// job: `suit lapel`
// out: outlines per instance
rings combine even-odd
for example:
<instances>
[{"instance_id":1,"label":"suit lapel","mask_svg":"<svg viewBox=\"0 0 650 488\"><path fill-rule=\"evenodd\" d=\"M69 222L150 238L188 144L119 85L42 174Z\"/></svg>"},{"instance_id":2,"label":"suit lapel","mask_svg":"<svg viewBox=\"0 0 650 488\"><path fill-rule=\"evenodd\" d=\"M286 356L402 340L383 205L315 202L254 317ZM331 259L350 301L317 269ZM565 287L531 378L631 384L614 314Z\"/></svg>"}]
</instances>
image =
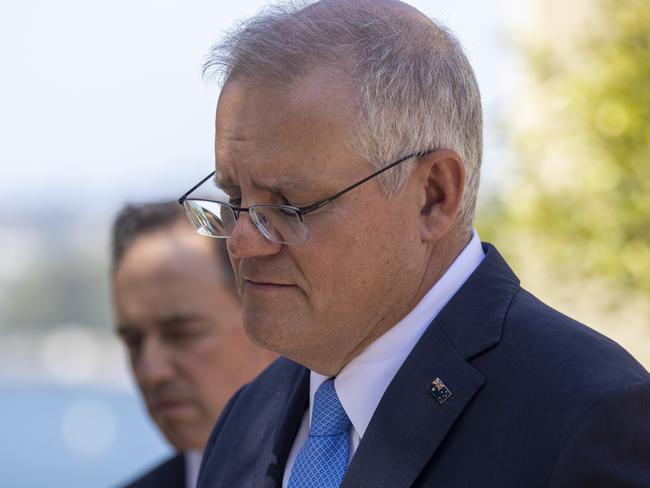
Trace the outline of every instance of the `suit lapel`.
<instances>
[{"instance_id":1,"label":"suit lapel","mask_svg":"<svg viewBox=\"0 0 650 488\"><path fill-rule=\"evenodd\" d=\"M484 382L484 378L458 354L440 328L434 326L425 343L420 341L391 383L382 399L354 456L341 487L366 487L387 486L398 488L410 486L434 453L462 411ZM435 378L440 379L452 394L442 405L428 390Z\"/></svg>"},{"instance_id":2,"label":"suit lapel","mask_svg":"<svg viewBox=\"0 0 650 488\"><path fill-rule=\"evenodd\" d=\"M486 257L478 268L431 324L399 370L383 396L347 471L341 487L350 488L385 486L404 488L411 486L434 454L462 412L486 380L467 360L498 344L508 306L519 287L518 281L495 249L485 244ZM430 386L436 377L452 394L447 398L436 389L431 393Z\"/></svg>"},{"instance_id":3,"label":"suit lapel","mask_svg":"<svg viewBox=\"0 0 650 488\"><path fill-rule=\"evenodd\" d=\"M261 474L260 479L255 482L253 486L259 486L265 488L281 488L283 475L288 455L309 402L309 370L296 364L296 368L292 374L288 375L283 384L288 385L287 389L279 387L273 399L275 406L273 410L278 415L272 415L272 420L265 434L265 439L262 445L265 446L258 459L255 472Z\"/></svg>"}]
</instances>

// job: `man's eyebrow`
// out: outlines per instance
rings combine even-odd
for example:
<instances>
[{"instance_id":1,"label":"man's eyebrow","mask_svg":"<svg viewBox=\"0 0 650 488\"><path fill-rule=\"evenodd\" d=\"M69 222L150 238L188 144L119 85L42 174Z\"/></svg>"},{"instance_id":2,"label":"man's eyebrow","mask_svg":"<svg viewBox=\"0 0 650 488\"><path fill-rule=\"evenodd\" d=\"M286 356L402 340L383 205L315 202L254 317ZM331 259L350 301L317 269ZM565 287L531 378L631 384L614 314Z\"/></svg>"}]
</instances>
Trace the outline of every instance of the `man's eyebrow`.
<instances>
[{"instance_id":1,"label":"man's eyebrow","mask_svg":"<svg viewBox=\"0 0 650 488\"><path fill-rule=\"evenodd\" d=\"M135 328L133 328L130 324L126 323L122 324L118 324L115 328L115 333L120 337L122 337L128 334L133 333L135 332Z\"/></svg>"},{"instance_id":2,"label":"man's eyebrow","mask_svg":"<svg viewBox=\"0 0 650 488\"><path fill-rule=\"evenodd\" d=\"M184 324L190 322L198 320L202 317L198 314L194 313L179 313L160 318L156 321L157 325L163 328L172 327Z\"/></svg>"},{"instance_id":3,"label":"man's eyebrow","mask_svg":"<svg viewBox=\"0 0 650 488\"><path fill-rule=\"evenodd\" d=\"M233 189L237 187L228 177L223 177L219 175L216 171L215 174L211 181L216 188L227 190L228 189Z\"/></svg>"},{"instance_id":4,"label":"man's eyebrow","mask_svg":"<svg viewBox=\"0 0 650 488\"><path fill-rule=\"evenodd\" d=\"M292 191L300 189L298 184L297 184L295 179L291 179L287 177L281 177L275 184L275 188L281 189L285 191Z\"/></svg>"},{"instance_id":5,"label":"man's eyebrow","mask_svg":"<svg viewBox=\"0 0 650 488\"><path fill-rule=\"evenodd\" d=\"M199 314L191 312L186 313L177 313L156 319L156 325L162 329L171 328L195 321L200 321L203 317ZM133 334L137 334L141 332L138 327L135 327L128 323L117 324L115 328L115 333L120 337L125 337Z\"/></svg>"},{"instance_id":6,"label":"man's eyebrow","mask_svg":"<svg viewBox=\"0 0 650 488\"><path fill-rule=\"evenodd\" d=\"M299 189L299 186L294 179L286 176L277 176L272 181L264 182L257 182L256 186L261 189L273 192L286 191L293 191ZM222 176L217 173L216 172L212 180L213 184L218 188L225 190L232 190L239 189L239 186L234 183L228 176Z\"/></svg>"}]
</instances>

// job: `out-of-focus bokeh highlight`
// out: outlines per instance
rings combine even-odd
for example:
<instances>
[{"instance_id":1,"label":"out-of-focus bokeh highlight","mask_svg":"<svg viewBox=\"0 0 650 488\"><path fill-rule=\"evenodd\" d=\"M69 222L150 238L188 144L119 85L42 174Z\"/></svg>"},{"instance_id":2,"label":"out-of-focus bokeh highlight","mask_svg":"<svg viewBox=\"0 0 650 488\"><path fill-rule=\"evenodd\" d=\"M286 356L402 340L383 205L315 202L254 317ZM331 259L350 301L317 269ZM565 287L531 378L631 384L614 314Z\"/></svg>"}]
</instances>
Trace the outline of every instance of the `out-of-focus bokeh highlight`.
<instances>
[{"instance_id":1,"label":"out-of-focus bokeh highlight","mask_svg":"<svg viewBox=\"0 0 650 488\"><path fill-rule=\"evenodd\" d=\"M124 203L176 197L211 170L214 112L218 90L200 80L200 64L209 47L234 22L255 13L266 1L215 2L201 1L111 2L8 0L0 4L0 292L0 487L112 487L171 452L147 417L128 372L126 355L113 335L108 278L108 230L115 212ZM496 244L522 279L522 284L551 305L616 339L646 366L650 366L650 90L650 3L645 0L499 0L494 2L421 0L408 2L450 26L459 36L476 71L485 106L486 144L478 226L481 237Z\"/></svg>"}]
</instances>

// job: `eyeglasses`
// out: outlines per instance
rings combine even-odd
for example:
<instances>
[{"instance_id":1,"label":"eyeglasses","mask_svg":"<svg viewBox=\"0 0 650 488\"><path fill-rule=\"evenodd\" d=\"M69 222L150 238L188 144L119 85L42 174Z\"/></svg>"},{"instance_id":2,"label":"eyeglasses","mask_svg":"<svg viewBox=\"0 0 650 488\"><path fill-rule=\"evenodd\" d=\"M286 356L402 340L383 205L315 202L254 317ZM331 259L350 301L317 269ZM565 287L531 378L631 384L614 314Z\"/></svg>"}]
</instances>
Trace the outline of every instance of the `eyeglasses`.
<instances>
[{"instance_id":1,"label":"eyeglasses","mask_svg":"<svg viewBox=\"0 0 650 488\"><path fill-rule=\"evenodd\" d=\"M230 238L241 212L247 212L256 227L266 239L274 243L287 244L294 244L306 241L309 237L309 229L305 222L304 217L373 178L405 161L430 154L434 150L428 150L403 157L331 196L307 206L299 207L289 205L271 204L258 204L247 207L238 207L225 202L214 200L194 198L189 198L189 195L214 175L216 171L212 172L195 185L178 199L179 204L183 205L190 220L200 235L217 238Z\"/></svg>"}]
</instances>

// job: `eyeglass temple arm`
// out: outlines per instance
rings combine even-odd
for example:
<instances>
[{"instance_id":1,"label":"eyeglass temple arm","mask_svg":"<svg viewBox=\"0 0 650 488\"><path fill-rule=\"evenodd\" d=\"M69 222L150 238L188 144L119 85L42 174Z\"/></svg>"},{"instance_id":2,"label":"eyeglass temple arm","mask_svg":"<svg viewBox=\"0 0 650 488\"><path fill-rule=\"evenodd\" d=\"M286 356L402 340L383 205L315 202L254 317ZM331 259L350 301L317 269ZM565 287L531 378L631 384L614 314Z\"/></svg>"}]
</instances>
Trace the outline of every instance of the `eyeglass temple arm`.
<instances>
[{"instance_id":1,"label":"eyeglass temple arm","mask_svg":"<svg viewBox=\"0 0 650 488\"><path fill-rule=\"evenodd\" d=\"M190 194L196 189L209 179L215 175L215 171L212 171L210 174L205 177L185 193L178 199L178 202L181 206L185 200L189 194Z\"/></svg>"},{"instance_id":2,"label":"eyeglass temple arm","mask_svg":"<svg viewBox=\"0 0 650 488\"><path fill-rule=\"evenodd\" d=\"M396 161L364 178L351 186L341 191L322 201L317 202L307 207L299 207L298 209L304 214L311 212L329 203L337 198L359 186L369 180L403 162L416 157L422 157L435 151L436 150L429 150L411 154L399 159Z\"/></svg>"}]
</instances>

